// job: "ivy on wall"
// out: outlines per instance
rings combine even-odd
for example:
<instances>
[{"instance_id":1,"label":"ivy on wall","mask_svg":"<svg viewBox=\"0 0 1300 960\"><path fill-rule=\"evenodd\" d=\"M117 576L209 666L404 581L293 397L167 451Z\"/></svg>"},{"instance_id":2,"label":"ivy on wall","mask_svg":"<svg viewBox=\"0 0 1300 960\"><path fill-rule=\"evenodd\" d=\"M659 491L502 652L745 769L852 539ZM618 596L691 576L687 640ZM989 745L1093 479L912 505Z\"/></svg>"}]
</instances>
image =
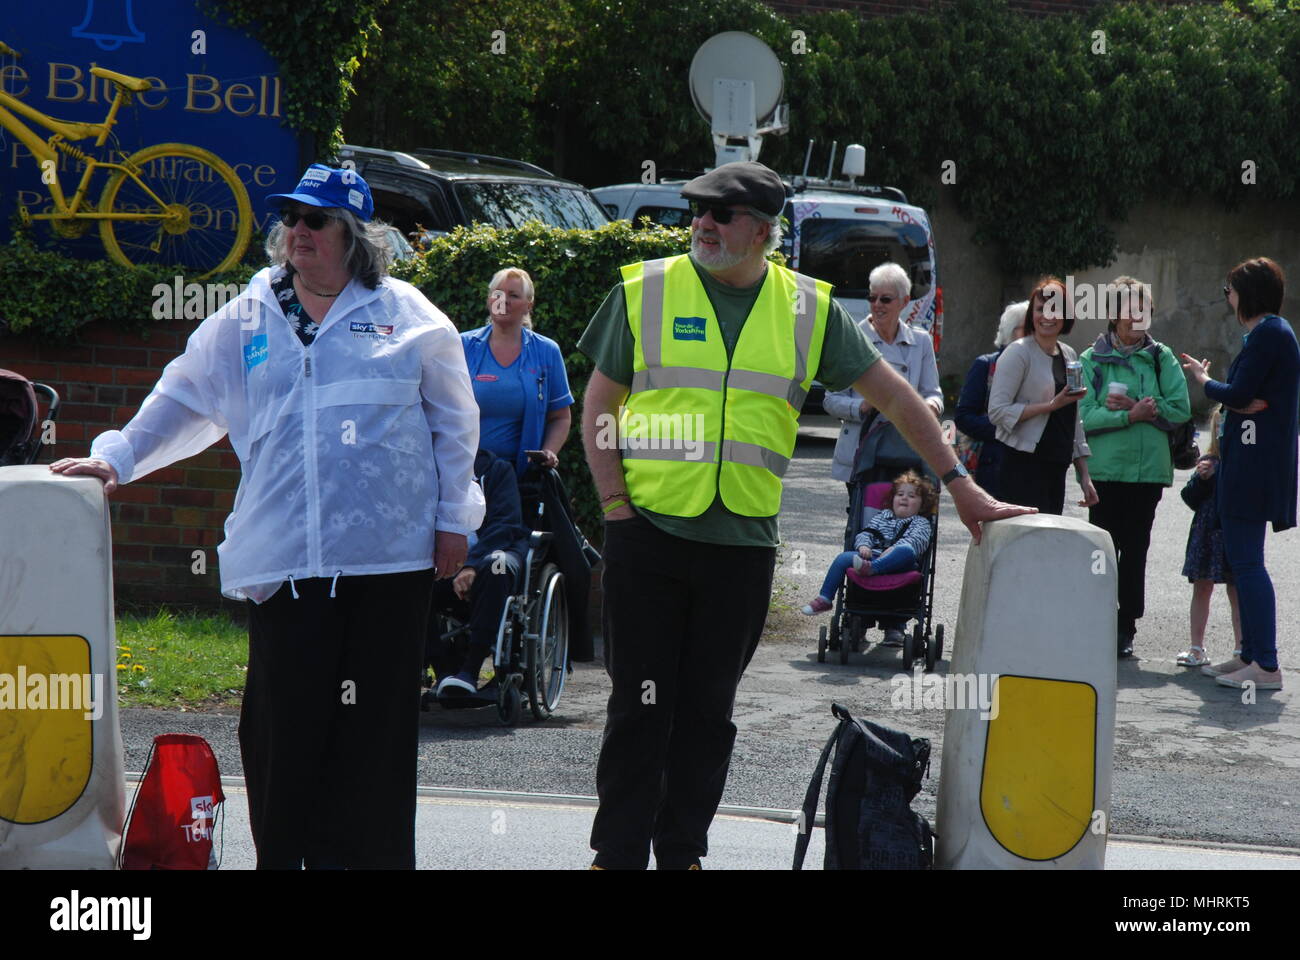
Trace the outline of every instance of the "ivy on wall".
<instances>
[{"instance_id":1,"label":"ivy on wall","mask_svg":"<svg viewBox=\"0 0 1300 960\"><path fill-rule=\"evenodd\" d=\"M379 32L375 14L388 0L199 0L206 12L255 37L278 63L284 80L284 107L286 124L314 138L315 154L332 155L341 143L340 124L353 89L352 78Z\"/></svg>"},{"instance_id":2,"label":"ivy on wall","mask_svg":"<svg viewBox=\"0 0 1300 960\"><path fill-rule=\"evenodd\" d=\"M792 130L764 141L762 161L786 173L801 170L808 139L817 139L813 171L824 174L831 141L867 147L867 181L895 184L925 207L944 189L976 227L976 240L995 246L1008 274L1073 271L1110 262L1116 239L1108 226L1146 199L1212 198L1231 208L1249 195L1282 202L1296 197L1300 123L1300 1L1240 0L1238 4L1167 6L1125 2L1094 8L1085 16L1024 17L1001 0L962 0L927 13L864 19L842 10L784 18L758 0L484 0L463 18L425 0L387 0L379 17L395 26L374 41L346 121L348 141L392 149L431 146L518 156L592 186L639 180L648 159L660 170L713 165L709 131L691 104L685 78L695 49L720 30L748 30L768 44L783 64ZM504 54L492 53L492 27L505 33Z\"/></svg>"}]
</instances>

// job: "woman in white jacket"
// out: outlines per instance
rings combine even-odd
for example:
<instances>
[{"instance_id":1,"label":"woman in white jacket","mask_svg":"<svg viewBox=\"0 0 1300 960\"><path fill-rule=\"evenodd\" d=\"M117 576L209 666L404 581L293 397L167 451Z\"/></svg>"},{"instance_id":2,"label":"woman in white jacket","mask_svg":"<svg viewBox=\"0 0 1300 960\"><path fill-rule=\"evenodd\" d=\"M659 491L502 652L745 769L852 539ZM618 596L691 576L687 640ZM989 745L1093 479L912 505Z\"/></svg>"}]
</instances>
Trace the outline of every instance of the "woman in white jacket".
<instances>
[{"instance_id":1,"label":"woman in white jacket","mask_svg":"<svg viewBox=\"0 0 1300 960\"><path fill-rule=\"evenodd\" d=\"M88 459L58 461L52 470L104 478L105 492L195 454L227 435L241 463L241 483L218 550L223 594L249 601L249 664L239 730L258 868L413 868L419 673L433 579L455 575L483 515L483 498L472 477L479 421L457 330L416 288L386 276L388 254L367 184L353 171L311 165L293 194L271 196L283 216L266 241L272 265L257 274L242 295L202 322L127 426L96 437Z\"/></svg>"},{"instance_id":2,"label":"woman in white jacket","mask_svg":"<svg viewBox=\"0 0 1300 960\"><path fill-rule=\"evenodd\" d=\"M898 264L887 262L873 269L869 276L870 322L863 324L864 331L885 360L899 372L930 406L938 417L943 413L943 403L932 339L929 334L900 321L901 310L909 301L911 285L906 273ZM831 473L833 478L847 483L852 479L864 424L868 418L874 419L867 442L878 443L874 435L894 428L879 416L872 418L874 409L852 388L825 394L823 404L825 411L843 422L834 452ZM868 450L864 468L874 464L873 452ZM898 471L891 468L889 479Z\"/></svg>"},{"instance_id":3,"label":"woman in white jacket","mask_svg":"<svg viewBox=\"0 0 1300 960\"><path fill-rule=\"evenodd\" d=\"M1099 502L1086 465L1090 453L1078 414L1077 401L1086 394L1086 389L1072 392L1066 386L1066 365L1077 360L1076 352L1058 337L1071 331L1074 321L1072 306L1066 303L1066 288L1058 278L1046 277L1037 284L1029 298L1024 337L1010 344L999 359L990 392L987 416L997 429L997 439L1008 447L1004 454L999 483L999 495L1007 502L1038 508L1041 513L1063 514L1066 469L1073 461L1084 497L1079 506L1091 506Z\"/></svg>"}]
</instances>

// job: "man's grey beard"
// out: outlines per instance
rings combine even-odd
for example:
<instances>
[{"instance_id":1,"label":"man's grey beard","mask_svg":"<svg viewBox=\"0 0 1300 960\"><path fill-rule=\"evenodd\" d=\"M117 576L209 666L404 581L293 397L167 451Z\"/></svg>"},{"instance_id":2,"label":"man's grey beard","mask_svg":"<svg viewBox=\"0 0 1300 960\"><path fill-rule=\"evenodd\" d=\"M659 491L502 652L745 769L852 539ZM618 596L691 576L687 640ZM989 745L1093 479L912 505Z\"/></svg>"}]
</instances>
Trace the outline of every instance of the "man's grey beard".
<instances>
[{"instance_id":1,"label":"man's grey beard","mask_svg":"<svg viewBox=\"0 0 1300 960\"><path fill-rule=\"evenodd\" d=\"M726 270L736 266L746 259L747 254L742 251L738 252L729 250L719 234L718 238L719 242L716 253L702 247L699 242L699 232L691 237L691 254L694 260L702 267L711 272L716 272Z\"/></svg>"}]
</instances>

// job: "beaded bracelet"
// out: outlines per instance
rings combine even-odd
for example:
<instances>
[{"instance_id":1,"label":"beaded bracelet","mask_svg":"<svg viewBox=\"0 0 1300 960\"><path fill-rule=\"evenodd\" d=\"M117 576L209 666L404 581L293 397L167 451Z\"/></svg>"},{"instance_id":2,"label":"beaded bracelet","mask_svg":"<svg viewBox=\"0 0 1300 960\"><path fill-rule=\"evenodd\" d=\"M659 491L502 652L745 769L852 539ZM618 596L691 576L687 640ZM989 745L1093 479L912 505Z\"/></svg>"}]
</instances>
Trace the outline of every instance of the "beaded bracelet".
<instances>
[{"instance_id":1,"label":"beaded bracelet","mask_svg":"<svg viewBox=\"0 0 1300 960\"><path fill-rule=\"evenodd\" d=\"M622 497L623 498L629 497L629 494L625 491L619 491L602 497L600 501L602 503L609 500Z\"/></svg>"}]
</instances>

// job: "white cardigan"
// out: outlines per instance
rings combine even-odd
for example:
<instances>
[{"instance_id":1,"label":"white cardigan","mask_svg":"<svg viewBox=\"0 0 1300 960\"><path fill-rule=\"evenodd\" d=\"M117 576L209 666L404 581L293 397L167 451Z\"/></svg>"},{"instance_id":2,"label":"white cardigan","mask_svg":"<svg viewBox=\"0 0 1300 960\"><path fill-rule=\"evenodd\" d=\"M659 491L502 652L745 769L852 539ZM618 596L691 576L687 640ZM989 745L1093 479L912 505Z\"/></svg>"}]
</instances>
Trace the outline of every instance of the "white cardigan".
<instances>
[{"instance_id":1,"label":"white cardigan","mask_svg":"<svg viewBox=\"0 0 1300 960\"><path fill-rule=\"evenodd\" d=\"M998 440L1016 450L1032 453L1038 445L1049 418L1049 414L1042 414L1017 423L1027 404L1050 401L1057 393L1053 371L1053 358L1043 351L1033 336L1029 335L1010 344L998 359L989 398L988 415L996 430ZM1072 459L1091 456L1075 403L1075 435ZM1057 342L1066 363L1077 360L1076 352L1063 341Z\"/></svg>"},{"instance_id":2,"label":"white cardigan","mask_svg":"<svg viewBox=\"0 0 1300 960\"><path fill-rule=\"evenodd\" d=\"M942 415L943 409L943 395L940 387L931 334L901 322L893 346L886 345L879 333L867 318L858 325L889 363L904 377L916 392ZM826 413L843 421L833 456L831 478L847 482L851 480L863 422L860 407L863 398L852 386L839 391L825 393L823 404ZM901 367L894 359L900 355L904 358Z\"/></svg>"}]
</instances>

